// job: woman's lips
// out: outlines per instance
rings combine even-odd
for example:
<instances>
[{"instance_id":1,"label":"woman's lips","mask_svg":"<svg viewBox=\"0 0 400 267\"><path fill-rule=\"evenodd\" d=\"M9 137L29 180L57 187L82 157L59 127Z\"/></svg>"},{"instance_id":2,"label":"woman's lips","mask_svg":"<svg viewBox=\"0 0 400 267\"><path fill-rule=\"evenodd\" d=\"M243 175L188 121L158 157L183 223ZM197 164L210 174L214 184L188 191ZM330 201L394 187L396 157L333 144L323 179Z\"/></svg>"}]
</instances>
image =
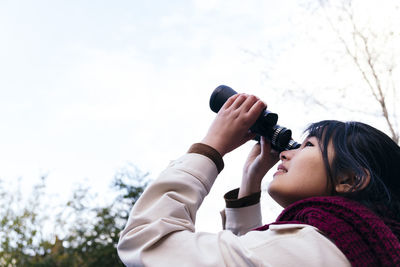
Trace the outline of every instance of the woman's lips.
<instances>
[{"instance_id":1,"label":"woman's lips","mask_svg":"<svg viewBox=\"0 0 400 267\"><path fill-rule=\"evenodd\" d=\"M279 164L277 170L273 176L280 174L288 172L287 171L287 169L282 165L284 164L280 164L280 166Z\"/></svg>"}]
</instances>

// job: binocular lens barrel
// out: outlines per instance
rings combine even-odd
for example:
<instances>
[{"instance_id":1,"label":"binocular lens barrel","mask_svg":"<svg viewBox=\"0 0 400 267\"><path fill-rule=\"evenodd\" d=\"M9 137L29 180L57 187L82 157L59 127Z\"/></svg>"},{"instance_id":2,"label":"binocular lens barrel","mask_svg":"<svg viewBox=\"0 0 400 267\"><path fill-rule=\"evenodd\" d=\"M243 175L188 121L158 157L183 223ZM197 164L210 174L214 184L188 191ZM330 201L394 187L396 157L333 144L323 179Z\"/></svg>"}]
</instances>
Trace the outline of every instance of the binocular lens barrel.
<instances>
[{"instance_id":1,"label":"binocular lens barrel","mask_svg":"<svg viewBox=\"0 0 400 267\"><path fill-rule=\"evenodd\" d=\"M272 147L276 150L280 152L284 150L288 150L298 148L300 145L291 138L292 130L280 126L276 124L278 119L278 115L269 111L265 109L263 111L255 123L250 129L254 133L259 134L256 138L259 142L259 136L265 136L271 141ZM221 108L230 96L237 94L237 92L228 86L224 85L219 85L213 92L210 98L210 106L211 110L217 113Z\"/></svg>"}]
</instances>

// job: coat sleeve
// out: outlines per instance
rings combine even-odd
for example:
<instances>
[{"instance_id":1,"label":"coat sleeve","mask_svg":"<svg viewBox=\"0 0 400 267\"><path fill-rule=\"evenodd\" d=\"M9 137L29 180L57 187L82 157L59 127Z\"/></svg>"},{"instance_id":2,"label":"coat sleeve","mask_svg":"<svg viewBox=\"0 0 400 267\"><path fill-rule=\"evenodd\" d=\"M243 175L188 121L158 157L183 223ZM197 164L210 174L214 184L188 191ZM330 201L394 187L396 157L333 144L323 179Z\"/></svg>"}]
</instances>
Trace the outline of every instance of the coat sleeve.
<instances>
[{"instance_id":1,"label":"coat sleeve","mask_svg":"<svg viewBox=\"0 0 400 267\"><path fill-rule=\"evenodd\" d=\"M238 198L239 188L227 192L224 196L226 207L221 213L223 229L230 230L235 234L240 236L245 234L250 231L258 227L262 226L262 218L260 200L261 192L257 192L245 197Z\"/></svg>"},{"instance_id":2,"label":"coat sleeve","mask_svg":"<svg viewBox=\"0 0 400 267\"><path fill-rule=\"evenodd\" d=\"M258 203L253 205L245 207L237 208L226 208L222 214L223 228L232 232L236 235L240 236L245 234L250 231L258 227L262 226L262 222L261 209L260 203Z\"/></svg>"},{"instance_id":3,"label":"coat sleeve","mask_svg":"<svg viewBox=\"0 0 400 267\"><path fill-rule=\"evenodd\" d=\"M195 233L195 226L196 213L204 198L208 193L218 173L217 169L213 161L200 154L190 153L171 163L165 171L161 173L160 177L148 187L134 206L131 212L126 226L121 234L118 246L118 252L121 259L127 266L152 266L175 265L184 266L185 261L190 266L223 266L230 262L242 263L247 266L257 265L257 259L249 260L250 251L242 247L236 236L231 231L223 231L217 234L207 233Z\"/></svg>"}]
</instances>

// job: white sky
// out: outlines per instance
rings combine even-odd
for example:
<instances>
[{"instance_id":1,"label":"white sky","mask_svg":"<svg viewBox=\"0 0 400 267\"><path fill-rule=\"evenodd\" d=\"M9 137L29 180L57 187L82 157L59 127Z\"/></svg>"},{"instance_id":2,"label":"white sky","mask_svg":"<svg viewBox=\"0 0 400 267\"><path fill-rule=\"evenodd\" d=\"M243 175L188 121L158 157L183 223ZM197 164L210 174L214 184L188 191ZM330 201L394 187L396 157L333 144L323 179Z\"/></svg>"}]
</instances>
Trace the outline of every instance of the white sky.
<instances>
[{"instance_id":1,"label":"white sky","mask_svg":"<svg viewBox=\"0 0 400 267\"><path fill-rule=\"evenodd\" d=\"M277 1L267 0L230 1L214 0L171 1L17 1L3 0L0 6L0 180L12 181L21 176L27 188L37 182L40 175L47 174L49 191L62 199L68 197L76 184L84 182L106 198L108 186L117 170L129 162L134 164L153 178L172 160L183 154L191 144L201 140L214 116L208 106L209 96L216 85L227 84L237 90L256 94L269 104L269 108L280 115L279 123L293 130L297 139L306 124L333 114L289 95L287 90L324 85L333 75L320 52L326 48L316 45L312 35L318 30L319 22L295 0ZM222 194L239 185L242 164L251 146L249 144L225 157L226 166L198 215L198 230L217 231L220 227L218 211L223 207ZM274 217L278 211L275 206L267 206L268 216ZM364 119L347 114L335 119ZM337 97L337 91L326 90L328 97Z\"/></svg>"}]
</instances>

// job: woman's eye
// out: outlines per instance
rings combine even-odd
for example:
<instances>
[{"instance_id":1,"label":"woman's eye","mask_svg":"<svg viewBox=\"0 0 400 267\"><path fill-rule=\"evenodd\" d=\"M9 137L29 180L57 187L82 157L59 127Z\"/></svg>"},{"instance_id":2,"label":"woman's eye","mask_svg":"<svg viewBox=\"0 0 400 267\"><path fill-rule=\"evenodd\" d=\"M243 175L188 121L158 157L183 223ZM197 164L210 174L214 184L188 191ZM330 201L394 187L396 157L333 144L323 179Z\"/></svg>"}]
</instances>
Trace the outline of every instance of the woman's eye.
<instances>
[{"instance_id":1,"label":"woman's eye","mask_svg":"<svg viewBox=\"0 0 400 267\"><path fill-rule=\"evenodd\" d=\"M305 144L305 147L310 146L315 146L309 141L308 140Z\"/></svg>"}]
</instances>

